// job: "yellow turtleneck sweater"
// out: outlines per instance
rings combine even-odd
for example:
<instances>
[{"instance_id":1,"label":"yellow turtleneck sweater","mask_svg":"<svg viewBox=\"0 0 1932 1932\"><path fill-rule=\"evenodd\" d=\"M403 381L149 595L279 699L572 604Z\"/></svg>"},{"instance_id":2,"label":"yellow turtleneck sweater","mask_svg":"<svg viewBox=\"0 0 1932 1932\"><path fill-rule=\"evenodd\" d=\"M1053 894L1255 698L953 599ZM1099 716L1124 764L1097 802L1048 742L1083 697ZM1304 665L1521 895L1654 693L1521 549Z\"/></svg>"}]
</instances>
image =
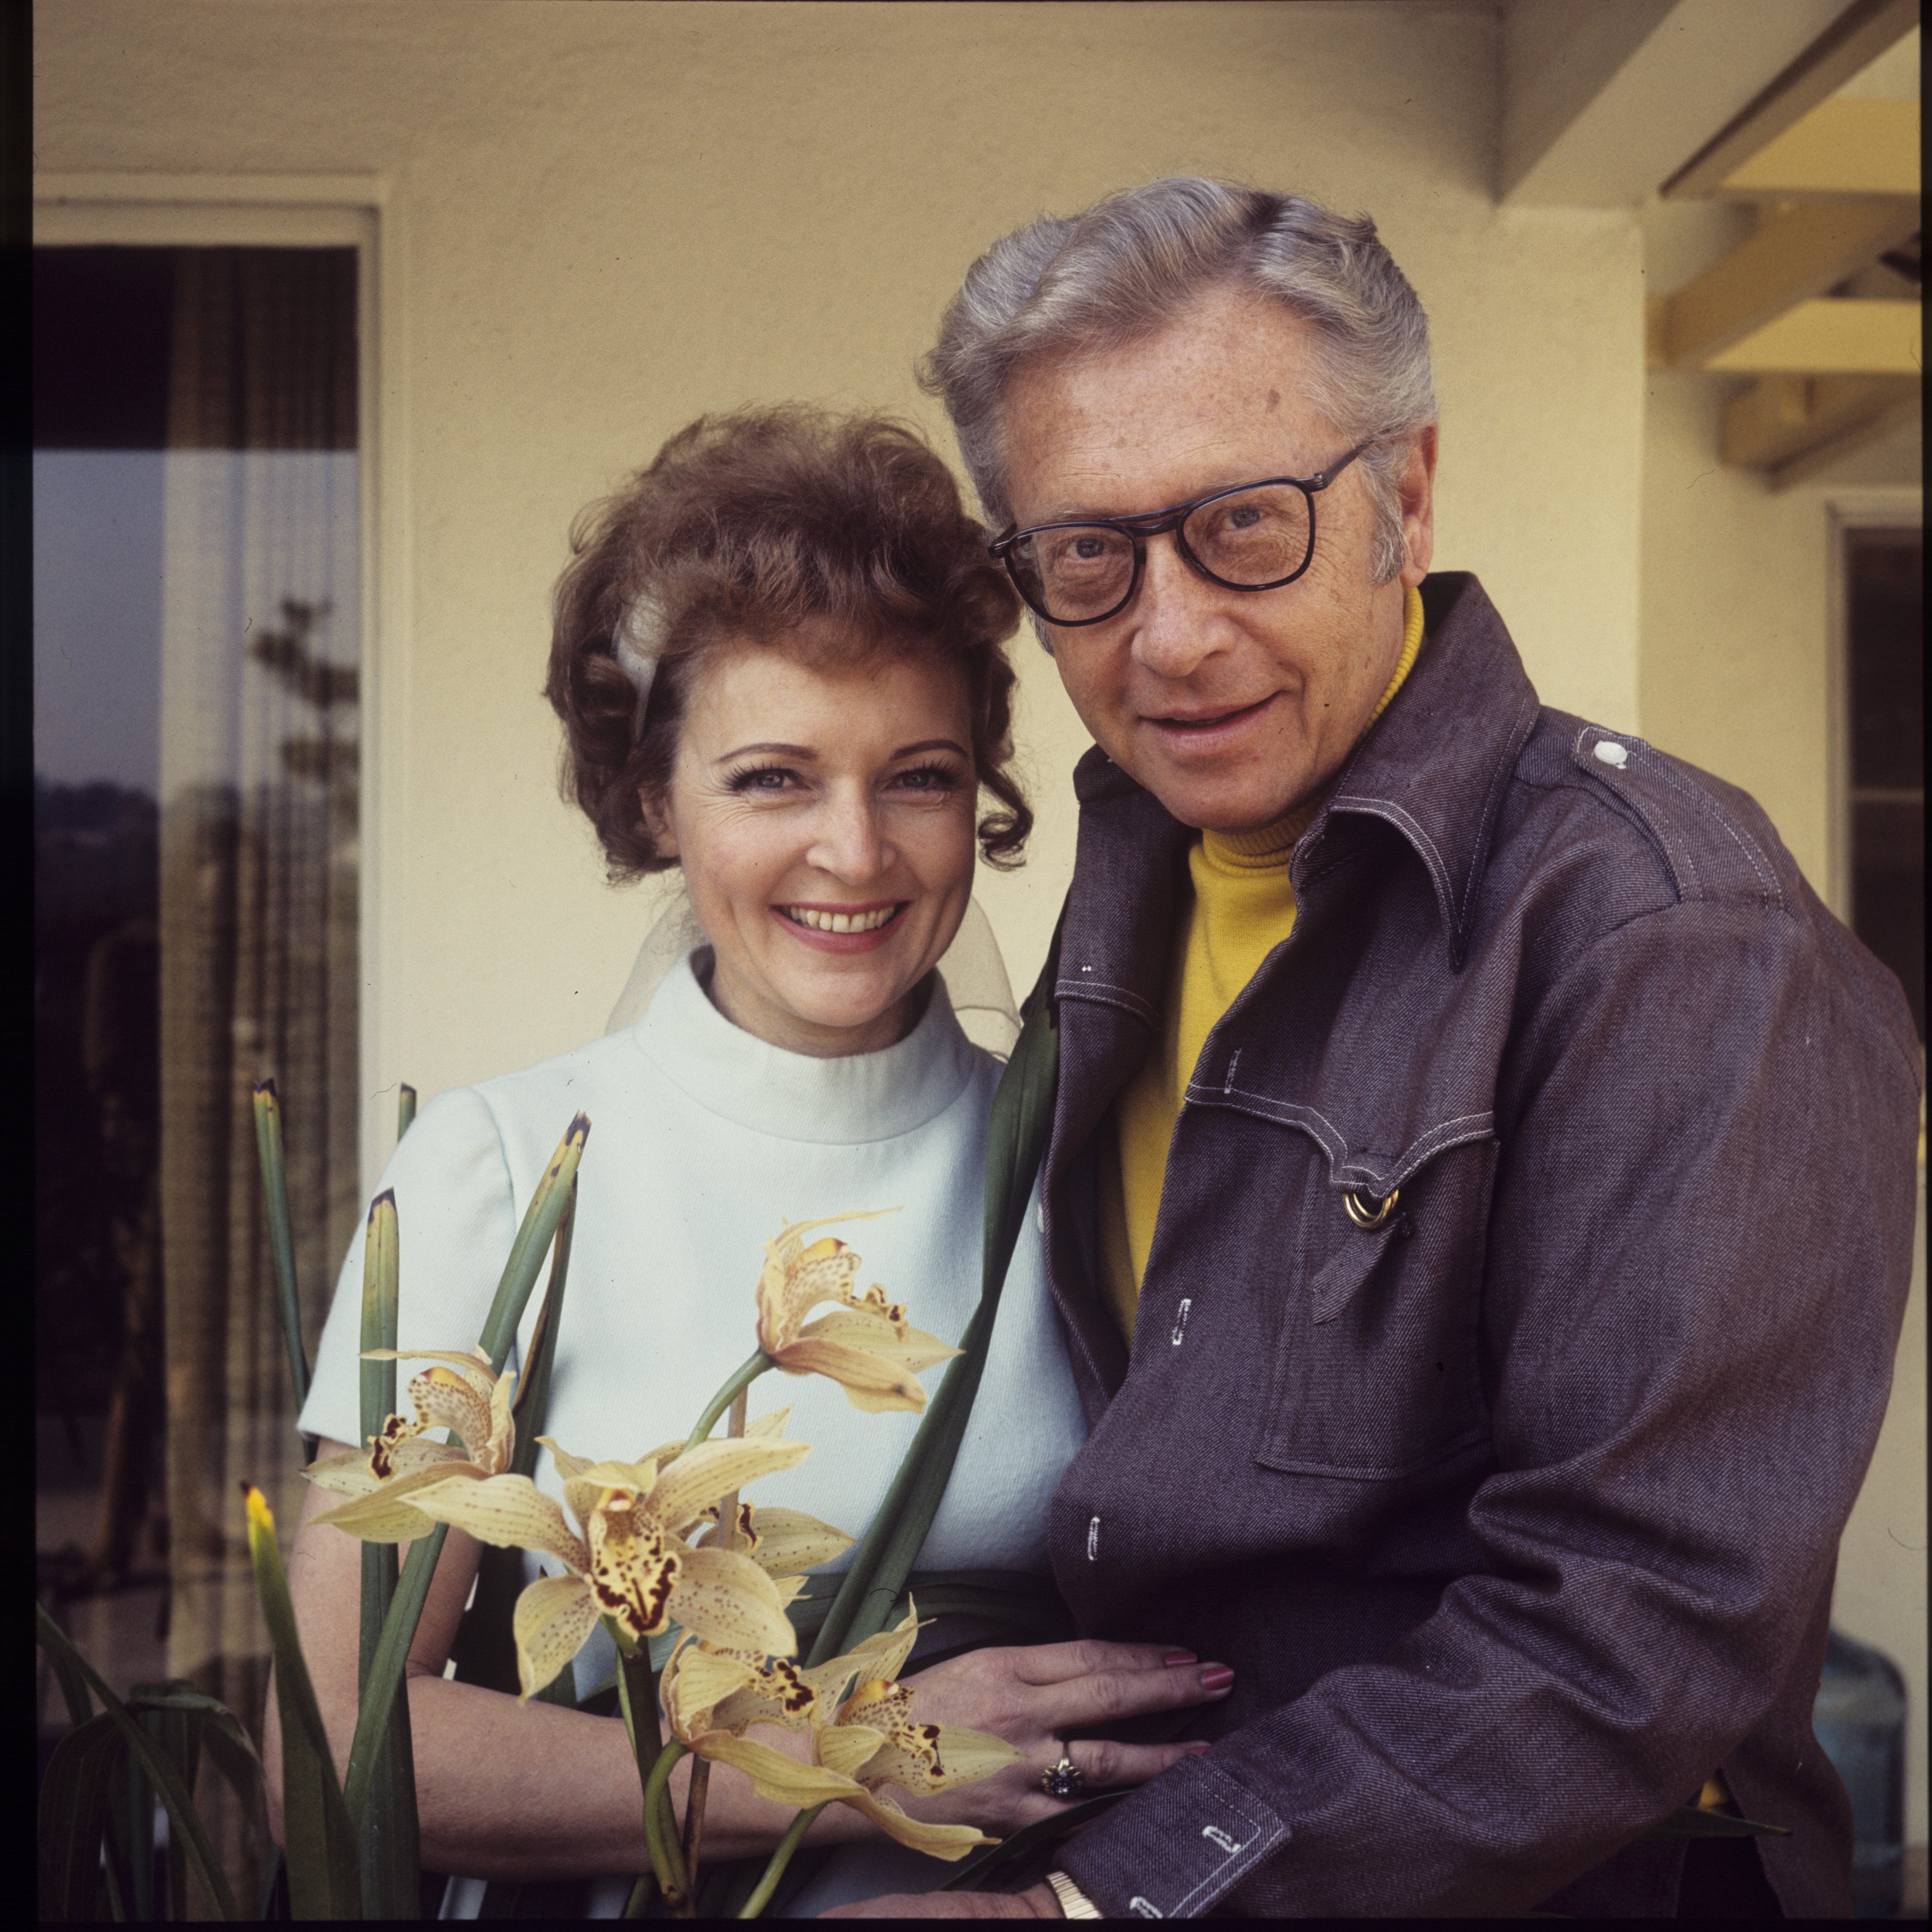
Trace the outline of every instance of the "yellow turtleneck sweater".
<instances>
[{"instance_id":1,"label":"yellow turtleneck sweater","mask_svg":"<svg viewBox=\"0 0 1932 1932\"><path fill-rule=\"evenodd\" d=\"M1120 1327L1131 1342L1138 1295L1153 1239L1169 1146L1188 1083L1209 1034L1273 949L1290 935L1297 910L1288 868L1292 848L1319 808L1319 798L1274 824L1251 832L1199 833L1188 856L1192 898L1178 923L1165 1004L1163 1041L1120 1095L1113 1113L1117 1156L1100 1161L1098 1201L1105 1292ZM1400 660L1370 722L1379 718L1408 676L1423 643L1423 605L1413 587L1405 598L1405 634Z\"/></svg>"}]
</instances>

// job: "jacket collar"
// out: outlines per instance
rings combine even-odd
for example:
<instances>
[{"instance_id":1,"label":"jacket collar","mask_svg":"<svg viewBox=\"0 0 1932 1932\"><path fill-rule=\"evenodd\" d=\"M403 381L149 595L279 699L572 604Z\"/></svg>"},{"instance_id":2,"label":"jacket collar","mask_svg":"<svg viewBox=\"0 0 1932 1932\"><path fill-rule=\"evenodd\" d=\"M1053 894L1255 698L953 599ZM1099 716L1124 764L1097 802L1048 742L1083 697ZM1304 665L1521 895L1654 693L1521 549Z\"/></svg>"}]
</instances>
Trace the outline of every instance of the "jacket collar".
<instances>
[{"instance_id":1,"label":"jacket collar","mask_svg":"<svg viewBox=\"0 0 1932 1932\"><path fill-rule=\"evenodd\" d=\"M1467 950L1469 921L1510 774L1537 721L1539 701L1502 620L1472 574L1433 573L1421 585L1427 643L1394 700L1358 744L1297 846L1291 869L1300 895L1304 876L1319 868L1319 850L1353 818L1376 818L1392 825L1417 855L1431 880L1452 970L1460 970ZM1172 899L1192 832L1096 747L1083 756L1074 773L1082 824L1057 993L1123 1006L1156 1026L1168 963Z\"/></svg>"},{"instance_id":2,"label":"jacket collar","mask_svg":"<svg viewBox=\"0 0 1932 1932\"><path fill-rule=\"evenodd\" d=\"M1427 643L1410 675L1383 716L1362 737L1298 848L1292 870L1298 879L1336 821L1351 815L1378 818L1394 826L1423 862L1433 888L1453 971L1460 970L1468 948L1469 922L1508 779L1538 719L1539 701L1502 620L1472 574L1444 572L1427 577L1421 586Z\"/></svg>"}]
</instances>

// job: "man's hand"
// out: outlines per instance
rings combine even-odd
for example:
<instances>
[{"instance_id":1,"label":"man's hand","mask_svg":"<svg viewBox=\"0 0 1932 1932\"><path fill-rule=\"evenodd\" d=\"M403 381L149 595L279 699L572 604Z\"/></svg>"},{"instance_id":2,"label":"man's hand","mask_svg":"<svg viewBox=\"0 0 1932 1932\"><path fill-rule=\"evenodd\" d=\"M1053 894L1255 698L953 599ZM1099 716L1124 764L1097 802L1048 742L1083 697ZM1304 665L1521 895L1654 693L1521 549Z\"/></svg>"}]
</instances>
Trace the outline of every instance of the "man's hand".
<instances>
[{"instance_id":1,"label":"man's hand","mask_svg":"<svg viewBox=\"0 0 1932 1932\"><path fill-rule=\"evenodd\" d=\"M889 1895L828 1910L820 1917L923 1918L1025 1918L1059 1919L1064 1918L1052 1888L1042 1882L1017 1894L964 1892Z\"/></svg>"}]
</instances>

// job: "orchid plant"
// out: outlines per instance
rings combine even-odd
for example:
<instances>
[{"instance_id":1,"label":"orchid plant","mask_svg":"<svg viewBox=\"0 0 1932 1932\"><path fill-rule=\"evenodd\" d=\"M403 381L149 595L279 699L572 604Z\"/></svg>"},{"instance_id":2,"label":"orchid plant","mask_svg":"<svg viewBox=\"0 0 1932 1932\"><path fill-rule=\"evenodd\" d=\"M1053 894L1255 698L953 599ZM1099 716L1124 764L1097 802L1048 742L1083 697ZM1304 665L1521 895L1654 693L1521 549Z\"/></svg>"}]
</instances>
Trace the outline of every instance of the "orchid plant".
<instances>
[{"instance_id":1,"label":"orchid plant","mask_svg":"<svg viewBox=\"0 0 1932 1932\"><path fill-rule=\"evenodd\" d=\"M801 1668L788 1608L812 1570L842 1554L852 1539L804 1512L742 1502L746 1486L803 1461L809 1447L784 1438L788 1408L745 1422L746 1390L765 1371L822 1375L840 1384L854 1407L874 1412L923 1408L918 1372L960 1352L914 1326L879 1286L856 1290L860 1256L842 1240L814 1233L852 1216L785 1225L766 1245L754 1297L758 1350L706 1407L691 1436L628 1460L587 1460L544 1435L563 1495L561 1504L518 1467L513 1373L483 1352L364 1350L365 1361L429 1360L408 1384L414 1420L390 1414L360 1450L317 1460L304 1473L343 1499L315 1519L376 1545L412 1543L446 1525L490 1544L530 1550L556 1568L523 1589L512 1616L521 1702L542 1691L568 1666L601 1622L619 1652L624 1708L639 1765L652 1879L674 1914L693 1916L707 1775L713 1763L742 1771L756 1791L797 1811L743 1912L761 1912L812 1819L830 1802L850 1806L900 1843L952 1860L991 1840L971 1826L932 1825L909 1817L890 1792L932 1792L988 1776L1020 1755L996 1737L914 1720L912 1690L897 1679L916 1640L916 1613L821 1665ZM764 1725L804 1733L810 1754L803 1760L749 1734ZM681 1826L670 1798L670 1772L687 1754L697 1757ZM675 1634L661 1690L649 1675L650 1639ZM671 1736L659 1743L659 1701ZM710 1433L728 1410L729 1433Z\"/></svg>"}]
</instances>

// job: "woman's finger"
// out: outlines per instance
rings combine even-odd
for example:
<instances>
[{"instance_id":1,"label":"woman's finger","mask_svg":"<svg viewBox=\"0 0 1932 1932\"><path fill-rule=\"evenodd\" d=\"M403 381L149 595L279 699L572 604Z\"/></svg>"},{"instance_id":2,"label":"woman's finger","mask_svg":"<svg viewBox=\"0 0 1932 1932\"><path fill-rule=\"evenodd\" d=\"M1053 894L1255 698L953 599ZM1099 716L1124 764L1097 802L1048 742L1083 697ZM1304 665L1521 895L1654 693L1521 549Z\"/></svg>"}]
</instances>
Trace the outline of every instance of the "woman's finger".
<instances>
[{"instance_id":1,"label":"woman's finger","mask_svg":"<svg viewBox=\"0 0 1932 1932\"><path fill-rule=\"evenodd\" d=\"M1178 1646L1084 1640L1049 1645L1012 1647L1002 1653L1016 1676L1024 1683L1044 1686L1096 1673L1186 1666L1197 1662L1193 1653Z\"/></svg>"},{"instance_id":2,"label":"woman's finger","mask_svg":"<svg viewBox=\"0 0 1932 1932\"><path fill-rule=\"evenodd\" d=\"M1026 1706L1029 1720L1054 1732L1111 1722L1159 1711L1185 1708L1224 1699L1232 1689L1234 1673L1227 1666L1210 1663L1132 1670L1103 1670L1034 1689Z\"/></svg>"},{"instance_id":3,"label":"woman's finger","mask_svg":"<svg viewBox=\"0 0 1932 1932\"><path fill-rule=\"evenodd\" d=\"M1187 1757L1204 1752L1210 1747L1199 1742L1158 1744L1135 1744L1104 1739L1074 1739L1064 1745L1064 1750L1084 1781L1088 1793L1133 1786L1147 1783Z\"/></svg>"}]
</instances>

